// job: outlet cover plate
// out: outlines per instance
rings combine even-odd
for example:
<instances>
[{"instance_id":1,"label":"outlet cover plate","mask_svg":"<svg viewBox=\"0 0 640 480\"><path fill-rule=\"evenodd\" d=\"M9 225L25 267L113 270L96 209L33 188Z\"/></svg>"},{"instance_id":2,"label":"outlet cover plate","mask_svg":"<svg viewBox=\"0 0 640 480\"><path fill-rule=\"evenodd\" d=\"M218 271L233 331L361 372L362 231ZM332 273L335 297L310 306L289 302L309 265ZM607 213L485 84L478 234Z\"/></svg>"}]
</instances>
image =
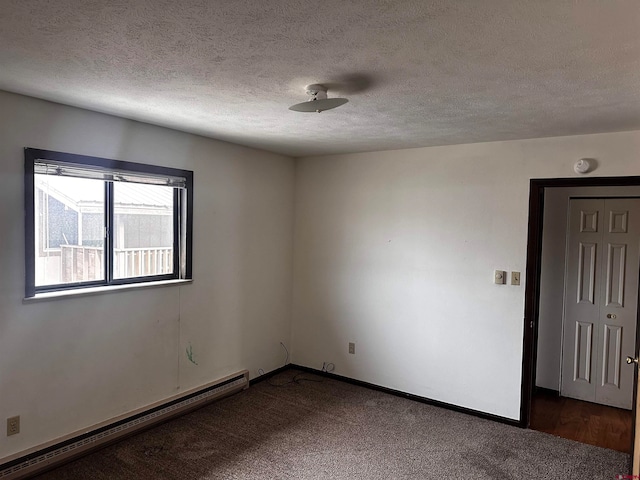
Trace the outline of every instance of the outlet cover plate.
<instances>
[{"instance_id":1,"label":"outlet cover plate","mask_svg":"<svg viewBox=\"0 0 640 480\"><path fill-rule=\"evenodd\" d=\"M20 416L13 416L15 417L11 417L7 418L7 436L15 435L16 434L20 433Z\"/></svg>"},{"instance_id":2,"label":"outlet cover plate","mask_svg":"<svg viewBox=\"0 0 640 480\"><path fill-rule=\"evenodd\" d=\"M351 342L349 342L348 347L349 354L355 354L355 343Z\"/></svg>"}]
</instances>

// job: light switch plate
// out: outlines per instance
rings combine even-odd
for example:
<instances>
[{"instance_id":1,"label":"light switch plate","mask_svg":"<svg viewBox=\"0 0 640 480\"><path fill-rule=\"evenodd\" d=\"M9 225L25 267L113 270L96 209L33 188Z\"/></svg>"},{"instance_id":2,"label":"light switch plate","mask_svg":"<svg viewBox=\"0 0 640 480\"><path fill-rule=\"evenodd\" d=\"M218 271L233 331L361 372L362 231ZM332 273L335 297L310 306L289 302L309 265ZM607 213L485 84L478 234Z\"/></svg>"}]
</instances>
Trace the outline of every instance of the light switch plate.
<instances>
[{"instance_id":1,"label":"light switch plate","mask_svg":"<svg viewBox=\"0 0 640 480\"><path fill-rule=\"evenodd\" d=\"M494 283L497 284L505 284L506 278L506 272L501 270L495 270L494 273Z\"/></svg>"},{"instance_id":2,"label":"light switch plate","mask_svg":"<svg viewBox=\"0 0 640 480\"><path fill-rule=\"evenodd\" d=\"M520 285L520 272L512 271L511 274L511 285L516 285L516 286Z\"/></svg>"}]
</instances>

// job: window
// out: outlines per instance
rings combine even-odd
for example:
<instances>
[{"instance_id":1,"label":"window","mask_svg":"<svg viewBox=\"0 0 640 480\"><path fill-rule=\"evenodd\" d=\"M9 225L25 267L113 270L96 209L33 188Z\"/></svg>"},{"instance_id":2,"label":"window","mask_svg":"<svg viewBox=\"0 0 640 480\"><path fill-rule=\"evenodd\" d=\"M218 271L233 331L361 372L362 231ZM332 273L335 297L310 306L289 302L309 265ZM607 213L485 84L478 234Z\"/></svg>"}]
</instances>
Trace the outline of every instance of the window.
<instances>
[{"instance_id":1,"label":"window","mask_svg":"<svg viewBox=\"0 0 640 480\"><path fill-rule=\"evenodd\" d=\"M38 293L92 287L191 278L191 245L193 194L193 172L184 170L35 149L25 148L26 264L26 296L31 297Z\"/></svg>"}]
</instances>

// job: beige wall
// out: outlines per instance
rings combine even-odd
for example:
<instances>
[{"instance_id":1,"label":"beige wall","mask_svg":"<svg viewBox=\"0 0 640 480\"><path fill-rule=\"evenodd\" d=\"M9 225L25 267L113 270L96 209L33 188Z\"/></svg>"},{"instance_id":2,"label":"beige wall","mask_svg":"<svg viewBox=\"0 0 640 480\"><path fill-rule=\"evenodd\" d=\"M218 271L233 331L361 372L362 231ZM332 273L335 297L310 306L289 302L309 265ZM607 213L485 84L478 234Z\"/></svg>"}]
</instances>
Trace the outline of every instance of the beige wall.
<instances>
[{"instance_id":1,"label":"beige wall","mask_svg":"<svg viewBox=\"0 0 640 480\"><path fill-rule=\"evenodd\" d=\"M574 177L573 162L584 157L596 158L600 165L590 176L640 175L640 132L621 133L502 142L308 158L298 160L296 176L293 337L293 362L319 369L325 361L336 363L336 373L433 399L513 419L519 418L521 376L529 182L530 178ZM523 286L493 285L493 270L522 271ZM347 354L347 343L356 341L356 355Z\"/></svg>"},{"instance_id":2,"label":"beige wall","mask_svg":"<svg viewBox=\"0 0 640 480\"><path fill-rule=\"evenodd\" d=\"M290 343L291 315L294 161L289 158L135 122L8 93L0 91L0 419L21 415L21 434L10 437L0 435L1 458L245 368L255 377L258 367L268 371L283 365L285 355L279 342ZM194 170L194 259L192 284L24 304L23 147L34 147ZM198 366L188 361L185 350L191 344Z\"/></svg>"}]
</instances>

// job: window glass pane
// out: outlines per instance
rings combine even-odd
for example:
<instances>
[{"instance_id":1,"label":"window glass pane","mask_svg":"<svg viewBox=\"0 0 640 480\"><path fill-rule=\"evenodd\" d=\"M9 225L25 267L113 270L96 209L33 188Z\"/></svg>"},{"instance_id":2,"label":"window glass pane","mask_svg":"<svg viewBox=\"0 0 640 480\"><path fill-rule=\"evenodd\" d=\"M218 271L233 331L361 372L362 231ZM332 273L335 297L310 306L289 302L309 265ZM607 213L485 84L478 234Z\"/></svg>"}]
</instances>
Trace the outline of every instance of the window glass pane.
<instances>
[{"instance_id":1,"label":"window glass pane","mask_svg":"<svg viewBox=\"0 0 640 480\"><path fill-rule=\"evenodd\" d=\"M114 278L119 279L155 275L173 274L174 216L174 188L165 186L148 185L118 182L114 182Z\"/></svg>"},{"instance_id":2,"label":"window glass pane","mask_svg":"<svg viewBox=\"0 0 640 480\"><path fill-rule=\"evenodd\" d=\"M104 248L104 223L105 213L103 181L35 174L34 179L35 259L35 286L42 286L104 280L105 276Z\"/></svg>"}]
</instances>

